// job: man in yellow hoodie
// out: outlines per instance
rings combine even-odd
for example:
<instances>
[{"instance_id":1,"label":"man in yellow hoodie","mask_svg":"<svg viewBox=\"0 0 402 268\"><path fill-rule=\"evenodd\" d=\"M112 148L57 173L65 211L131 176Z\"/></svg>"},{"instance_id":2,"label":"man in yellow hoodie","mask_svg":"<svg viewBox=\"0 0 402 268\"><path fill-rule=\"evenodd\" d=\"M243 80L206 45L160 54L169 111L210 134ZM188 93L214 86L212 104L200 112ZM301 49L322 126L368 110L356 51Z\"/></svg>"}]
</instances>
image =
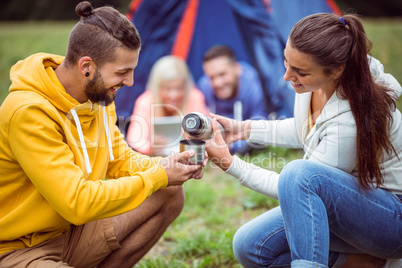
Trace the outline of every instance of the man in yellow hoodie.
<instances>
[{"instance_id":1,"label":"man in yellow hoodie","mask_svg":"<svg viewBox=\"0 0 402 268\"><path fill-rule=\"evenodd\" d=\"M0 109L0 267L132 267L157 242L168 226L180 213L184 204L184 195L182 184L190 178L201 179L203 165L182 165L195 152L189 151L164 158L151 158L135 152L128 147L115 124L116 116L113 101L119 87L133 84L133 72L137 64L141 43L137 30L127 18L111 7L93 8L89 2L80 2L75 11L82 18L71 31L66 57L41 53L30 56L12 67L10 92Z\"/></svg>"}]
</instances>

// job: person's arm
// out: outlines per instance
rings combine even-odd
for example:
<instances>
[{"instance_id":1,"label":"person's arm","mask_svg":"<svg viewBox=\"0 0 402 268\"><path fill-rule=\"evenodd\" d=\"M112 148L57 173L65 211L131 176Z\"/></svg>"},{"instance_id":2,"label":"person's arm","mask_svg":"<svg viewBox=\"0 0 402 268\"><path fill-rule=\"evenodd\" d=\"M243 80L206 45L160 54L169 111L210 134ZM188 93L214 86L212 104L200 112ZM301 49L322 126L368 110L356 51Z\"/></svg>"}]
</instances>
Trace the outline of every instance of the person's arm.
<instances>
[{"instance_id":1,"label":"person's arm","mask_svg":"<svg viewBox=\"0 0 402 268\"><path fill-rule=\"evenodd\" d=\"M251 129L250 133L249 140L254 143L267 145L279 147L294 148L299 149L303 148L303 144L301 142L296 129L294 118L288 118L290 119L278 120L267 120L251 121Z\"/></svg>"},{"instance_id":2,"label":"person's arm","mask_svg":"<svg viewBox=\"0 0 402 268\"><path fill-rule=\"evenodd\" d=\"M232 164L230 166L226 171L226 173L236 178L240 184L248 188L257 192L275 199L278 199L278 188L279 174L273 171L268 170L242 160L236 156L233 156Z\"/></svg>"},{"instance_id":3,"label":"person's arm","mask_svg":"<svg viewBox=\"0 0 402 268\"><path fill-rule=\"evenodd\" d=\"M302 148L302 144L297 134L294 119L276 120L271 121L267 120L256 121L252 120L248 120L241 122L231 119L226 118L221 116L213 115L215 119L219 121L230 136L225 136L226 144L219 133L217 124L214 124L214 139L210 141L207 147L207 151L210 157L210 161L214 163L229 174L237 178L240 184L253 190L260 193L276 199L278 198L277 187L278 186L279 174L273 171L267 170L250 163L245 162L237 157L230 154L227 144L234 140L248 140L257 143L285 147Z\"/></svg>"},{"instance_id":4,"label":"person's arm","mask_svg":"<svg viewBox=\"0 0 402 268\"><path fill-rule=\"evenodd\" d=\"M101 180L104 178L91 178L94 174L88 176L83 173L82 168L76 162L84 162L83 158L79 159L66 142L74 137L66 137L63 128L53 119L59 116L56 111L46 107L41 104L37 105L25 106L18 109L10 120L10 125L9 129L10 137L9 143L16 159L23 169L27 176L50 205L63 217L70 222L77 225L99 219L118 215L134 209L154 192L167 186L168 180L165 170L150 159L138 157L141 168L130 176L124 177L117 180ZM78 145L74 150L82 150ZM105 161L105 167L109 164Z\"/></svg>"},{"instance_id":5,"label":"person's arm","mask_svg":"<svg viewBox=\"0 0 402 268\"><path fill-rule=\"evenodd\" d=\"M201 179L203 175L202 169L201 168L206 166L208 160L207 156L201 165L190 165L182 164L187 162L188 158L192 157L195 152L191 154L187 151L181 153L171 154L166 157L152 157L146 156L132 150L123 139L123 135L121 135L119 129L115 126L115 138L113 152L115 159L108 164L107 177L113 179L120 180L125 177L132 177L141 174L148 174L146 173L154 174L161 165L164 169L168 179L167 186L177 185L181 185L190 178Z\"/></svg>"},{"instance_id":6,"label":"person's arm","mask_svg":"<svg viewBox=\"0 0 402 268\"><path fill-rule=\"evenodd\" d=\"M208 141L207 144L206 149L208 153L210 161L218 166L224 171L238 179L238 180L242 185L260 193L276 199L278 198L277 188L279 176L276 172L270 171L259 167L253 164L245 162L236 156L232 156L226 143L223 139L222 136L218 130L219 128L216 122L213 119L214 138ZM247 131L243 131L244 134L243 138L247 138ZM244 128L248 128L246 124Z\"/></svg>"},{"instance_id":7,"label":"person's arm","mask_svg":"<svg viewBox=\"0 0 402 268\"><path fill-rule=\"evenodd\" d=\"M113 150L113 154L115 158L113 161L109 162L106 177L110 179L117 179L123 177L131 176L137 172L142 172L154 168L163 157L151 157L135 151L128 145L120 131L118 127L114 127L113 143L114 145Z\"/></svg>"},{"instance_id":8,"label":"person's arm","mask_svg":"<svg viewBox=\"0 0 402 268\"><path fill-rule=\"evenodd\" d=\"M119 129L114 123L116 120L115 106L111 104L108 108L109 125L112 139L114 160L109 162L107 166L107 172L106 177L112 179L120 179L123 177L129 177L134 176L140 172L154 172L156 167L162 166L167 174L168 180L167 186L180 185L191 178L200 179L203 175L201 167L205 167L208 160L207 157L201 165L185 165L187 159L192 156L187 151L179 154L170 155L167 157L148 157L134 151L129 147Z\"/></svg>"},{"instance_id":9,"label":"person's arm","mask_svg":"<svg viewBox=\"0 0 402 268\"><path fill-rule=\"evenodd\" d=\"M304 147L297 133L294 118L292 118L281 120L251 120L239 121L211 113L211 116L217 120L222 126L225 132L224 140L228 145L239 140L243 140L252 142L258 144L300 149Z\"/></svg>"},{"instance_id":10,"label":"person's arm","mask_svg":"<svg viewBox=\"0 0 402 268\"><path fill-rule=\"evenodd\" d=\"M250 66L247 63L245 66L248 71L241 76L241 101L243 102L244 110L244 120L251 119L251 132L249 141L258 144L292 148L303 148L303 146L298 135L294 118L291 118L283 120L263 120L267 118L265 96L259 79L256 71Z\"/></svg>"}]
</instances>

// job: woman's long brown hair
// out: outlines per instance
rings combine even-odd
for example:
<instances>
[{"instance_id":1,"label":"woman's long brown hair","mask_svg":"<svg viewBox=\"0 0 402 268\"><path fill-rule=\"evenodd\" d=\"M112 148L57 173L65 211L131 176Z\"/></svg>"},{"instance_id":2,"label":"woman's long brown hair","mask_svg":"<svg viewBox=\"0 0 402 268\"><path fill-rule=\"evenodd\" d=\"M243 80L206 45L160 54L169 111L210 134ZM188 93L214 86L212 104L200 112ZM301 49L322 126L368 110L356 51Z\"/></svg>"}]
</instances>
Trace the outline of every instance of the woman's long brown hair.
<instances>
[{"instance_id":1,"label":"woman's long brown hair","mask_svg":"<svg viewBox=\"0 0 402 268\"><path fill-rule=\"evenodd\" d=\"M371 48L371 44L358 17L354 15L344 15L343 20L334 14L318 13L304 18L295 25L290 33L289 40L293 47L304 53L308 54L329 73L333 69L345 65L344 71L340 78L337 93L340 97L348 100L356 122L357 134L357 164L359 185L364 189L371 189L374 182L378 188L384 181L380 166L384 153L390 154L395 151L390 140L390 127L392 123L392 112L395 108L396 93L387 88L375 83L370 71L368 56Z\"/></svg>"}]
</instances>

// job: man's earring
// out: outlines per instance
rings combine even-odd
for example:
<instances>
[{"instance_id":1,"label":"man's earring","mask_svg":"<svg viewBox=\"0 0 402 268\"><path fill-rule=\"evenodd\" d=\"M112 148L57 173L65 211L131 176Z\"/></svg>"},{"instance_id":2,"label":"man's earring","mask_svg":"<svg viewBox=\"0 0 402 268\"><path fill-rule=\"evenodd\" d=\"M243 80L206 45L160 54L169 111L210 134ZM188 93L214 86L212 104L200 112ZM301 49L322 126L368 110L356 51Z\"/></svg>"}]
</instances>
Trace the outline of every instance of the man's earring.
<instances>
[{"instance_id":1,"label":"man's earring","mask_svg":"<svg viewBox=\"0 0 402 268\"><path fill-rule=\"evenodd\" d=\"M90 73L89 75L89 72L86 72L85 75L87 77L89 77Z\"/></svg>"}]
</instances>

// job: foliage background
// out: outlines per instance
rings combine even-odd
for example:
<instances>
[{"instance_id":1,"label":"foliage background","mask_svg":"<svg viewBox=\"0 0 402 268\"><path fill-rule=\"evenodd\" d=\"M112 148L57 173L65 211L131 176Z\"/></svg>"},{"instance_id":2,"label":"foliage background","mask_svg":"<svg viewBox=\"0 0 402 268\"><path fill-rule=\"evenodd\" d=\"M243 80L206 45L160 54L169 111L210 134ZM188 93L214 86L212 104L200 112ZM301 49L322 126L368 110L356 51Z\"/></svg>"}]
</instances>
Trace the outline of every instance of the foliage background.
<instances>
[{"instance_id":1,"label":"foliage background","mask_svg":"<svg viewBox=\"0 0 402 268\"><path fill-rule=\"evenodd\" d=\"M75 7L81 0L36 0L32 1L22 0L2 0L0 3L0 20L72 20L77 19L74 11ZM398 0L335 0L342 11L349 10L364 16L375 17L381 17L385 16L389 17L402 16L402 1ZM131 0L89 0L95 8L107 4L115 7L125 14L128 10L128 7Z\"/></svg>"},{"instance_id":2,"label":"foliage background","mask_svg":"<svg viewBox=\"0 0 402 268\"><path fill-rule=\"evenodd\" d=\"M71 20L75 20L78 18L75 12L75 5L84 0L35 0L31 1L23 0L2 0L0 4L0 20ZM116 8L124 14L127 12L131 0L89 0L92 4L93 7L98 7L106 5L110 5Z\"/></svg>"}]
</instances>

